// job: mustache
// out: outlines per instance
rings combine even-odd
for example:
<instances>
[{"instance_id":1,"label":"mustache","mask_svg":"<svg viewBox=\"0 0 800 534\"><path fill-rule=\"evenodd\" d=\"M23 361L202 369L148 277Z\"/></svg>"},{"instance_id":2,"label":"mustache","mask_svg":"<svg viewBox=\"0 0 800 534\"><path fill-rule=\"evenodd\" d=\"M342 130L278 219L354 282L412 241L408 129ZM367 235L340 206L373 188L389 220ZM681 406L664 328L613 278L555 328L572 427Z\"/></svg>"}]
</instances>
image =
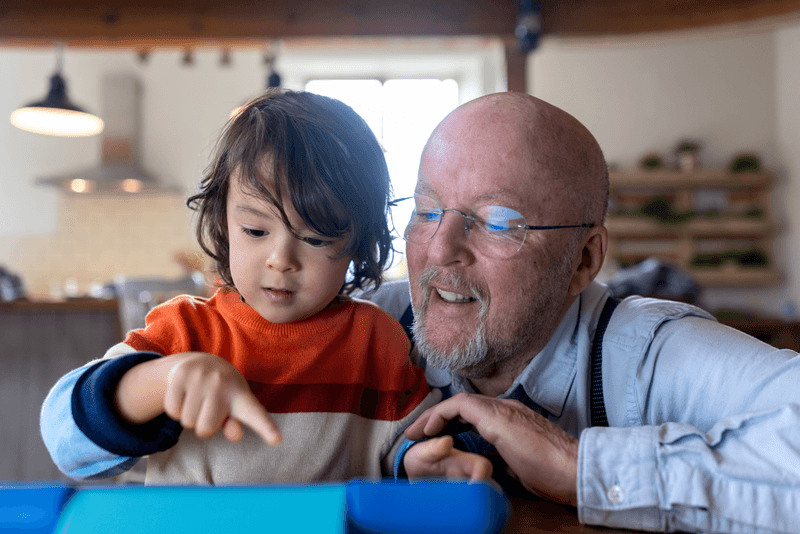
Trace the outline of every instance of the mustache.
<instances>
[{"instance_id":1,"label":"mustache","mask_svg":"<svg viewBox=\"0 0 800 534\"><path fill-rule=\"evenodd\" d=\"M481 316L487 312L489 301L488 296L482 288L476 284L467 281L457 273L450 271L445 271L434 266L425 269L419 277L417 283L422 291L424 301L420 308L425 309L432 290L431 283L436 282L441 285L447 286L471 295L480 305L480 312Z\"/></svg>"}]
</instances>

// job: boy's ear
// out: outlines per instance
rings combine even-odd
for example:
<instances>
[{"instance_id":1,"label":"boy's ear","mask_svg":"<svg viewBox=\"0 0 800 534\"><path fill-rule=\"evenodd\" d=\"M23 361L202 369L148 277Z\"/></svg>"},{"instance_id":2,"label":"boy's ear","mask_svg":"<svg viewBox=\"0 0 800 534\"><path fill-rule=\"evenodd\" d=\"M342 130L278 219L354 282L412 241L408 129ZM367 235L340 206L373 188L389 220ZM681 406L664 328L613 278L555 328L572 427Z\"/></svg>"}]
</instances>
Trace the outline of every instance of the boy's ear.
<instances>
[{"instance_id":1,"label":"boy's ear","mask_svg":"<svg viewBox=\"0 0 800 534\"><path fill-rule=\"evenodd\" d=\"M573 272L568 291L570 295L576 296L586 289L595 278L602 267L605 255L607 251L608 235L607 229L603 226L596 226L591 228L584 239L575 259L576 266Z\"/></svg>"}]
</instances>

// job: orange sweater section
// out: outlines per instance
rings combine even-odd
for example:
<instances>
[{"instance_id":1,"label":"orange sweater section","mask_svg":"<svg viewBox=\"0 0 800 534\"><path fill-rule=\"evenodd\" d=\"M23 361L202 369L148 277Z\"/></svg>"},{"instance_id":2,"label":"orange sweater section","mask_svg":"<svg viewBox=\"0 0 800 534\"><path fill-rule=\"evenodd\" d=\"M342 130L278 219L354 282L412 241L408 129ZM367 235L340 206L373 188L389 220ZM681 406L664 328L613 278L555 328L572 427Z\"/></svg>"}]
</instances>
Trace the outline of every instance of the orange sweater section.
<instances>
[{"instance_id":1,"label":"orange sweater section","mask_svg":"<svg viewBox=\"0 0 800 534\"><path fill-rule=\"evenodd\" d=\"M326 309L307 319L283 324L270 323L242 301L238 292L222 289L209 299L186 296L177 297L155 308L147 315L147 327L129 333L124 342L138 351L150 351L165 355L194 351L205 352L224 358L236 367L248 381L254 393L269 412L276 413L309 412L347 412L373 419L397 421L408 414L425 398L429 391L422 370L413 364L408 356L410 344L402 328L397 321L371 303L339 297Z\"/></svg>"}]
</instances>

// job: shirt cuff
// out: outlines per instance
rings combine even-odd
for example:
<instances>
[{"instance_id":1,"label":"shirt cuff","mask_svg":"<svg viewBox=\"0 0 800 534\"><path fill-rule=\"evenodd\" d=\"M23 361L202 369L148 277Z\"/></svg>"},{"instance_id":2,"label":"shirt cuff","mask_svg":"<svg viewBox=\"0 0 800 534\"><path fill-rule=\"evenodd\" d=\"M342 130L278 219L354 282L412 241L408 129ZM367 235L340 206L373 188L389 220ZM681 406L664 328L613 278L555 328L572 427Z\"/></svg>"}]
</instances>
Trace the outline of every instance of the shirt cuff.
<instances>
[{"instance_id":1,"label":"shirt cuff","mask_svg":"<svg viewBox=\"0 0 800 534\"><path fill-rule=\"evenodd\" d=\"M409 478L404 466L404 456L413 445L418 442L406 439L401 445L396 454L394 465L394 476L395 480L405 479Z\"/></svg>"},{"instance_id":2,"label":"shirt cuff","mask_svg":"<svg viewBox=\"0 0 800 534\"><path fill-rule=\"evenodd\" d=\"M578 461L578 516L581 523L653 531L666 530L668 517L659 505L659 484L656 465L657 427L645 426L632 428L591 427L583 431L580 438Z\"/></svg>"},{"instance_id":3,"label":"shirt cuff","mask_svg":"<svg viewBox=\"0 0 800 534\"><path fill-rule=\"evenodd\" d=\"M116 409L114 399L117 385L124 374L135 365L161 357L157 353L139 352L99 362L88 369L77 379L72 396L72 414L78 428L96 445L114 454L131 457L138 457L166 450L177 443L182 427L178 422L163 414L141 425L133 425L121 418Z\"/></svg>"}]
</instances>

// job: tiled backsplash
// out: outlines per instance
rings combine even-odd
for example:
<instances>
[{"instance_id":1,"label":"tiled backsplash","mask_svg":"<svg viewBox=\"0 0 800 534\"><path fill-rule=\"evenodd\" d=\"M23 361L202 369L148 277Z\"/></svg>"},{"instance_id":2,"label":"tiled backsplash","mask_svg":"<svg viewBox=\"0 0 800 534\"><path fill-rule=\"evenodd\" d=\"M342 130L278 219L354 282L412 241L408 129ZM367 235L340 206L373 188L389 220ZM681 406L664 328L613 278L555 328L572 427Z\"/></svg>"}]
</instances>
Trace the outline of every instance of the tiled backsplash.
<instances>
[{"instance_id":1,"label":"tiled backsplash","mask_svg":"<svg viewBox=\"0 0 800 534\"><path fill-rule=\"evenodd\" d=\"M133 196L124 198L89 196L63 196L60 203L59 224L55 234L18 237L0 237L0 264L23 278L28 295L34 298L56 296L71 281L77 282L78 292L86 294L92 284L110 282L117 275L121 274L132 277L155 277L176 278L184 275L184 270L175 258L176 254L185 253L195 256L207 266L208 262L194 239L192 211L185 205L185 197L179 194L168 194Z\"/></svg>"}]
</instances>

